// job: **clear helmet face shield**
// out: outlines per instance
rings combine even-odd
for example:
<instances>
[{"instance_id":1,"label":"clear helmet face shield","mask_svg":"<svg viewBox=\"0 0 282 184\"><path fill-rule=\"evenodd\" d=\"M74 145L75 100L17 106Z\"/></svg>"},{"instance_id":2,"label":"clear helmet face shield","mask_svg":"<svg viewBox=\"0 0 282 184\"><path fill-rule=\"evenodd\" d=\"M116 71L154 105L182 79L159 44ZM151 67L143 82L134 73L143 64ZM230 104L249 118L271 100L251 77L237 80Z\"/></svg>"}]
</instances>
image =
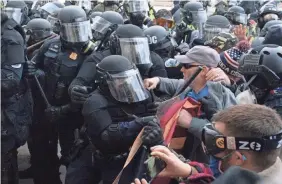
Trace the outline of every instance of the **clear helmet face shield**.
<instances>
[{"instance_id":1,"label":"clear helmet face shield","mask_svg":"<svg viewBox=\"0 0 282 184\"><path fill-rule=\"evenodd\" d=\"M46 4L39 8L39 10L43 10L49 14L52 14L56 11L60 9L60 8L55 5L56 4L50 3L46 3ZM47 14L46 18L48 16Z\"/></svg>"},{"instance_id":2,"label":"clear helmet face shield","mask_svg":"<svg viewBox=\"0 0 282 184\"><path fill-rule=\"evenodd\" d=\"M244 25L247 25L248 15L246 14L237 13L235 14L234 15L234 21Z\"/></svg>"},{"instance_id":3,"label":"clear helmet face shield","mask_svg":"<svg viewBox=\"0 0 282 184\"><path fill-rule=\"evenodd\" d=\"M52 32L49 28L49 30L36 29L30 30L32 29L27 29L26 31L26 35L30 37L33 41L38 42L51 35L52 33Z\"/></svg>"},{"instance_id":4,"label":"clear helmet face shield","mask_svg":"<svg viewBox=\"0 0 282 184\"><path fill-rule=\"evenodd\" d=\"M2 10L4 14L5 14L9 17L8 18L14 19L18 24L21 24L22 18L22 14L23 16L21 9L19 8L15 8L7 7Z\"/></svg>"},{"instance_id":5,"label":"clear helmet face shield","mask_svg":"<svg viewBox=\"0 0 282 184\"><path fill-rule=\"evenodd\" d=\"M85 42L91 39L92 39L92 34L90 22L89 20L85 21L72 23L61 23L61 26L60 35L65 41L73 43Z\"/></svg>"},{"instance_id":6,"label":"clear helmet face shield","mask_svg":"<svg viewBox=\"0 0 282 184\"><path fill-rule=\"evenodd\" d=\"M195 11L191 12L192 14L193 20L192 24L199 32L199 38L202 38L204 33L203 34L203 29L204 25L207 20L208 16L207 18L207 14L205 10L201 10L199 11Z\"/></svg>"},{"instance_id":7,"label":"clear helmet face shield","mask_svg":"<svg viewBox=\"0 0 282 184\"><path fill-rule=\"evenodd\" d=\"M91 27L93 34L94 39L97 40L101 40L107 32L109 28L109 27L113 24L103 18L99 16L96 16L96 17L92 19L92 23Z\"/></svg>"},{"instance_id":8,"label":"clear helmet face shield","mask_svg":"<svg viewBox=\"0 0 282 184\"><path fill-rule=\"evenodd\" d=\"M108 74L107 81L108 86L110 91L112 95L117 101L127 103L133 103L140 102L145 100L149 97L147 93L146 94L146 89L144 88L142 79L138 70L139 69L132 69L127 71L114 74Z\"/></svg>"},{"instance_id":9,"label":"clear helmet face shield","mask_svg":"<svg viewBox=\"0 0 282 184\"><path fill-rule=\"evenodd\" d=\"M149 10L148 1L144 0L129 0L128 3L128 11L129 13L138 12L148 12Z\"/></svg>"},{"instance_id":10,"label":"clear helmet face shield","mask_svg":"<svg viewBox=\"0 0 282 184\"><path fill-rule=\"evenodd\" d=\"M119 42L121 51L121 55L125 57L130 61L132 62L137 66L141 73L145 72L147 71L143 71L142 66L147 69L151 67L153 65L151 60L149 47L148 38L146 37L141 37L139 38L119 38Z\"/></svg>"},{"instance_id":11,"label":"clear helmet face shield","mask_svg":"<svg viewBox=\"0 0 282 184\"><path fill-rule=\"evenodd\" d=\"M203 39L206 41L210 40L215 36L216 36L220 33L224 32L225 33L230 33L230 31L231 27L227 27L223 28L213 25L205 24L203 30Z\"/></svg>"},{"instance_id":12,"label":"clear helmet face shield","mask_svg":"<svg viewBox=\"0 0 282 184\"><path fill-rule=\"evenodd\" d=\"M59 19L54 17L50 15L49 14L46 20L49 21L52 27L52 30L56 33L60 32L60 26Z\"/></svg>"}]
</instances>

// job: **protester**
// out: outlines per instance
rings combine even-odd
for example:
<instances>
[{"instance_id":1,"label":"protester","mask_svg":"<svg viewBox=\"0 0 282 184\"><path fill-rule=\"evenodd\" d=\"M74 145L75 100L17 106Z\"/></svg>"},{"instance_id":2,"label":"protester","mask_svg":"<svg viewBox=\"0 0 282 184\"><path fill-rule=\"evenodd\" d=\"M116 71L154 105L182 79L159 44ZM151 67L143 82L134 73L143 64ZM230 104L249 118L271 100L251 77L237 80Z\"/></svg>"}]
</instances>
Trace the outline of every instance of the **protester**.
<instances>
[{"instance_id":1,"label":"protester","mask_svg":"<svg viewBox=\"0 0 282 184\"><path fill-rule=\"evenodd\" d=\"M182 67L181 72L183 73L184 79L179 79L155 78L145 79L144 82L145 87L149 89L155 89L167 94L171 96L177 95L180 90L182 89L185 84L185 80L188 80L197 71L199 66L203 67L203 69L190 85L191 90L186 94L180 94L181 98L190 97L198 101L202 102L203 111L205 114L204 118L200 119L201 118L192 117L191 114L184 110L181 110L178 120L178 125L188 130L193 136L191 136L197 138L194 144L200 146L201 132L202 128L206 125L214 113L220 110L224 109L237 103L233 93L219 82L215 82L209 81L209 71L217 67L220 60L219 55L216 51L208 47L202 46L196 46L184 55L174 57L180 62ZM197 153L198 159L205 161L205 155L200 156L199 157ZM195 149L192 149L190 156L194 155ZM192 146L195 148L198 146ZM225 75L223 71L224 77Z\"/></svg>"},{"instance_id":2,"label":"protester","mask_svg":"<svg viewBox=\"0 0 282 184\"><path fill-rule=\"evenodd\" d=\"M228 50L221 53L220 52L220 57L221 59L218 66L227 74L230 80L232 85L235 85L235 87L240 84L245 82L243 75L238 72L239 64L238 60L239 60L241 56L249 50L251 46L250 45L248 42L243 40L244 41L239 42L235 47L231 48Z\"/></svg>"},{"instance_id":3,"label":"protester","mask_svg":"<svg viewBox=\"0 0 282 184\"><path fill-rule=\"evenodd\" d=\"M282 167L282 162L278 157L280 152L282 139L282 121L279 115L273 110L267 107L259 105L238 105L226 109L218 113L214 116L212 124L206 125L202 132L203 143L206 153L210 155L212 165L209 166L215 177L222 175L226 170L232 166L238 166L257 173L261 178L259 183L266 183L277 184L281 183ZM176 155L164 146L156 146L151 149L151 155L159 158L166 162L167 166L159 175L163 177L166 176L178 179L179 183L191 183L195 177L201 173L207 174L205 178L210 178L209 174L209 169L199 172L198 167L194 167L192 162L188 160L184 161L179 159L177 155ZM134 184L146 184L147 182L143 178L141 183L140 180L136 179ZM235 172L232 178L236 179L238 172ZM254 181L259 180L255 176ZM246 175L241 177L251 177Z\"/></svg>"}]
</instances>

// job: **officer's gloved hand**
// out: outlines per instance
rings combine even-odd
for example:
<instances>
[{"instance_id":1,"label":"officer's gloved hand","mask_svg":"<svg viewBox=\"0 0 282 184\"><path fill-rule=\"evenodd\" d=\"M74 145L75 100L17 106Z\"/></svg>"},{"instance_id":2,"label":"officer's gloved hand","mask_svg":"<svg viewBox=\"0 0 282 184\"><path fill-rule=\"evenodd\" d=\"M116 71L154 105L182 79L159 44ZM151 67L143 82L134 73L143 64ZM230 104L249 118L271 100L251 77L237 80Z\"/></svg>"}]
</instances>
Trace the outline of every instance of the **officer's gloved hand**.
<instances>
[{"instance_id":1,"label":"officer's gloved hand","mask_svg":"<svg viewBox=\"0 0 282 184\"><path fill-rule=\"evenodd\" d=\"M152 147L156 145L162 145L164 141L162 131L158 121L157 118L154 118L152 121L148 122L148 125L144 127L144 130L142 136L142 140L144 145L148 147Z\"/></svg>"},{"instance_id":2,"label":"officer's gloved hand","mask_svg":"<svg viewBox=\"0 0 282 184\"><path fill-rule=\"evenodd\" d=\"M218 111L218 108L215 100L213 100L209 97L205 97L199 100L200 101L202 105L202 109L205 114L206 118L209 120L211 120L212 116Z\"/></svg>"},{"instance_id":3,"label":"officer's gloved hand","mask_svg":"<svg viewBox=\"0 0 282 184\"><path fill-rule=\"evenodd\" d=\"M144 126L148 125L148 123L154 120L155 118L156 120L156 116L147 116L145 117L139 117L135 118L134 122L135 120L135 122L143 127L146 127Z\"/></svg>"},{"instance_id":4,"label":"officer's gloved hand","mask_svg":"<svg viewBox=\"0 0 282 184\"><path fill-rule=\"evenodd\" d=\"M159 105L159 103L157 102L151 102L153 103L148 103L146 107L147 107L147 113L151 115L156 115Z\"/></svg>"},{"instance_id":5,"label":"officer's gloved hand","mask_svg":"<svg viewBox=\"0 0 282 184\"><path fill-rule=\"evenodd\" d=\"M181 54L181 55L185 55L189 50L190 48L188 44L186 43L181 43L175 50Z\"/></svg>"},{"instance_id":6,"label":"officer's gloved hand","mask_svg":"<svg viewBox=\"0 0 282 184\"><path fill-rule=\"evenodd\" d=\"M70 93L71 101L76 104L83 104L89 96L90 92L89 94L88 89L86 86L82 86L76 85L72 87Z\"/></svg>"},{"instance_id":7,"label":"officer's gloved hand","mask_svg":"<svg viewBox=\"0 0 282 184\"><path fill-rule=\"evenodd\" d=\"M47 117L49 121L53 122L57 120L58 120L61 115L62 111L62 108L59 106L60 107L52 106L45 109L45 113L46 119Z\"/></svg>"},{"instance_id":8,"label":"officer's gloved hand","mask_svg":"<svg viewBox=\"0 0 282 184\"><path fill-rule=\"evenodd\" d=\"M23 68L23 70L24 76L29 77L34 76L36 74L37 68L34 62L30 61L27 61Z\"/></svg>"}]
</instances>

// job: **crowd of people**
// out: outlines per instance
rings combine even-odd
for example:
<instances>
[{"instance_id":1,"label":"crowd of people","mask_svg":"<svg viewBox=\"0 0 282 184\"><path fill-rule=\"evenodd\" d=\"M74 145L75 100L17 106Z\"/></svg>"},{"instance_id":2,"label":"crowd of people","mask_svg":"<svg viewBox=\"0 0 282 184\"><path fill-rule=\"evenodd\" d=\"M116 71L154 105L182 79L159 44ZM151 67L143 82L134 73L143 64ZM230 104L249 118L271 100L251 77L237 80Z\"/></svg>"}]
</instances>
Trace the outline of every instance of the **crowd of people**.
<instances>
[{"instance_id":1,"label":"crowd of people","mask_svg":"<svg viewBox=\"0 0 282 184\"><path fill-rule=\"evenodd\" d=\"M282 119L282 0L249 1L245 0L233 1L218 0L215 4L209 1L195 0L173 1L174 7L156 10L148 0L65 1L65 3L40 1L9 0L1 3L1 184L18 184L20 179L32 178L35 184L129 184L165 183L194 184L281 184L282 170ZM27 143L30 154L30 168L18 172L17 149ZM62 165L66 167L66 177L61 181L59 169ZM207 9L214 5L215 12L207 17ZM58 143L61 149L58 157Z\"/></svg>"}]
</instances>

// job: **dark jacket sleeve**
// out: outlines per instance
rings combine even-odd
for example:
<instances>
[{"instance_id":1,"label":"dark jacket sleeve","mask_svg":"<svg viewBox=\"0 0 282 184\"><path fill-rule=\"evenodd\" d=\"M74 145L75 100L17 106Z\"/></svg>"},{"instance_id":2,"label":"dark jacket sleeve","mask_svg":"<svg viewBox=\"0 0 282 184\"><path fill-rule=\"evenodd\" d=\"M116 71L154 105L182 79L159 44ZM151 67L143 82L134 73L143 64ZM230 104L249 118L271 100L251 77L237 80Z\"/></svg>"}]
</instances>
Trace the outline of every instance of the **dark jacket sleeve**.
<instances>
[{"instance_id":1,"label":"dark jacket sleeve","mask_svg":"<svg viewBox=\"0 0 282 184\"><path fill-rule=\"evenodd\" d=\"M109 53L105 51L101 52L95 52L87 57L81 66L78 73L76 77L72 82L69 87L69 95L71 90L75 85L82 86L89 86L94 87L96 76L97 73L96 66L102 59L108 55L109 55Z\"/></svg>"},{"instance_id":2,"label":"dark jacket sleeve","mask_svg":"<svg viewBox=\"0 0 282 184\"><path fill-rule=\"evenodd\" d=\"M11 96L17 92L17 88L19 84L22 77L23 65L25 62L24 47L25 49L23 37L15 30L14 29L10 29L10 30L4 32L2 36L1 43L1 92L4 93L3 95L7 97L6 95Z\"/></svg>"},{"instance_id":3,"label":"dark jacket sleeve","mask_svg":"<svg viewBox=\"0 0 282 184\"><path fill-rule=\"evenodd\" d=\"M153 64L153 65L150 71L149 76L150 77L167 77L167 73L165 67L163 59L157 54L155 52L151 52L151 57Z\"/></svg>"},{"instance_id":4,"label":"dark jacket sleeve","mask_svg":"<svg viewBox=\"0 0 282 184\"><path fill-rule=\"evenodd\" d=\"M108 101L101 95L96 93L91 96L84 104L82 112L84 117L85 123L87 124L87 128L88 134L94 143L95 143L108 150L122 150L126 149L131 145L142 128L142 126L134 121L122 122L113 122L111 117L107 109Z\"/></svg>"}]
</instances>

